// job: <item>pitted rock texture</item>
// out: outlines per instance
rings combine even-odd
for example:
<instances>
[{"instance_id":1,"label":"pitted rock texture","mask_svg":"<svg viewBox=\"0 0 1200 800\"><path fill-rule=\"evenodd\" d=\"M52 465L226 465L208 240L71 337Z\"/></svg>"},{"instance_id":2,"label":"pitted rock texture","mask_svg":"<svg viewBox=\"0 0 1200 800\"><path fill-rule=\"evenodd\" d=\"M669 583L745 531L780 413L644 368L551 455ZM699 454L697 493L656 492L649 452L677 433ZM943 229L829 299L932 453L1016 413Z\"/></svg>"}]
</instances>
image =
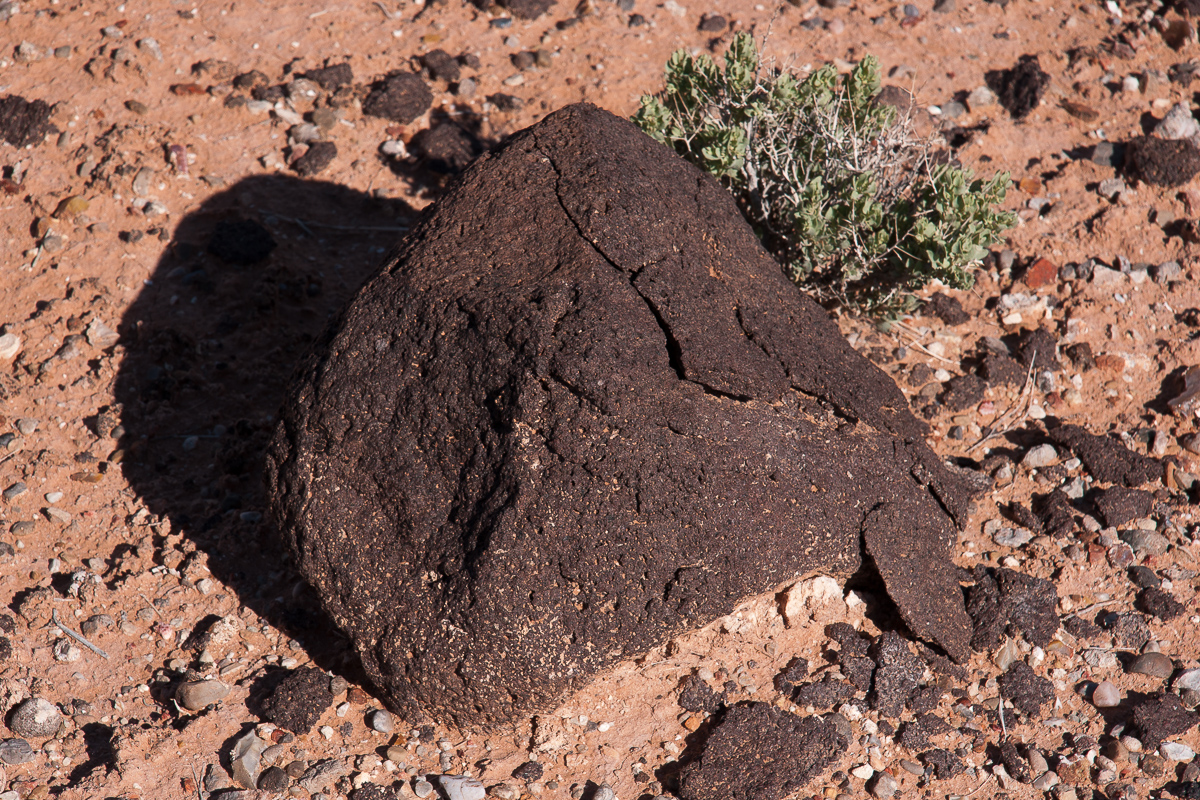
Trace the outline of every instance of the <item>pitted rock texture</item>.
<instances>
[{"instance_id":1,"label":"pitted rock texture","mask_svg":"<svg viewBox=\"0 0 1200 800\"><path fill-rule=\"evenodd\" d=\"M479 724L551 707L598 672L730 612L738 601L815 572L848 577L870 556L910 630L963 660L971 632L948 551L968 509L969 492L920 439L923 431L893 381L850 348L822 308L794 288L760 246L723 188L625 121L582 103L556 112L469 167L329 330L298 377L267 457L272 513L293 555L334 619L353 638L367 672L394 709Z\"/></svg>"}]
</instances>

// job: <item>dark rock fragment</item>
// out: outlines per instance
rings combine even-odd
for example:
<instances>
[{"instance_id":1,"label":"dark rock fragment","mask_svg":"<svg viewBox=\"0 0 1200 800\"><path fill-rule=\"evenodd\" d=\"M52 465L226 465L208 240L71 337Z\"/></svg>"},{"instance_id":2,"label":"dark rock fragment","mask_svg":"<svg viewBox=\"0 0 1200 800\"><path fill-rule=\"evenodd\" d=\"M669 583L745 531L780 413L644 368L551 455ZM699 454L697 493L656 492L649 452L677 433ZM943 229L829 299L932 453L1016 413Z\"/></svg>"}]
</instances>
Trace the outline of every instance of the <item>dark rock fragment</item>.
<instances>
[{"instance_id":1,"label":"dark rock fragment","mask_svg":"<svg viewBox=\"0 0 1200 800\"><path fill-rule=\"evenodd\" d=\"M1007 671L999 677L998 682L1002 697L1011 701L1015 708L1032 717L1038 717L1043 706L1055 699L1054 686L1050 681L1035 674L1030 666L1023 661L1018 660L1013 662Z\"/></svg>"},{"instance_id":2,"label":"dark rock fragment","mask_svg":"<svg viewBox=\"0 0 1200 800\"><path fill-rule=\"evenodd\" d=\"M349 793L349 800L396 800L399 796L393 788L370 782L368 782L353 790Z\"/></svg>"},{"instance_id":3,"label":"dark rock fragment","mask_svg":"<svg viewBox=\"0 0 1200 800\"><path fill-rule=\"evenodd\" d=\"M517 767L512 773L512 777L528 782L538 781L544 775L544 767L541 763L534 761L528 761Z\"/></svg>"},{"instance_id":4,"label":"dark rock fragment","mask_svg":"<svg viewBox=\"0 0 1200 800\"><path fill-rule=\"evenodd\" d=\"M989 71L985 76L985 81L990 89L997 95L998 102L1017 120L1022 119L1038 106L1051 77L1041 69L1037 55L1023 55L1015 66L1007 70Z\"/></svg>"},{"instance_id":5,"label":"dark rock fragment","mask_svg":"<svg viewBox=\"0 0 1200 800\"><path fill-rule=\"evenodd\" d=\"M1090 344L1084 342L1080 342L1069 346L1065 348L1065 354L1075 368L1083 372L1087 372L1096 366L1095 359Z\"/></svg>"},{"instance_id":6,"label":"dark rock fragment","mask_svg":"<svg viewBox=\"0 0 1200 800\"><path fill-rule=\"evenodd\" d=\"M0 98L0 138L17 148L21 148L41 143L47 135L55 130L49 122L51 108L45 101L38 99L31 101L16 95L6 95Z\"/></svg>"},{"instance_id":7,"label":"dark rock fragment","mask_svg":"<svg viewBox=\"0 0 1200 800\"><path fill-rule=\"evenodd\" d=\"M833 677L832 673L827 673L821 681L817 681L799 686L793 694L792 699L799 706L811 706L819 710L832 709L854 696L854 687L847 683Z\"/></svg>"},{"instance_id":8,"label":"dark rock fragment","mask_svg":"<svg viewBox=\"0 0 1200 800\"><path fill-rule=\"evenodd\" d=\"M382 80L375 83L362 104L364 114L394 121L406 125L414 121L432 106L433 96L428 86L420 76L405 72L393 72Z\"/></svg>"},{"instance_id":9,"label":"dark rock fragment","mask_svg":"<svg viewBox=\"0 0 1200 800\"><path fill-rule=\"evenodd\" d=\"M1000 745L999 753L1001 760L1009 774L1016 780L1022 783L1030 783L1032 779L1029 761L1019 752L1015 742L1007 741Z\"/></svg>"},{"instance_id":10,"label":"dark rock fragment","mask_svg":"<svg viewBox=\"0 0 1200 800\"><path fill-rule=\"evenodd\" d=\"M1000 644L1005 634L1013 635L1020 633L1032 644L1043 647L1051 641L1059 625L1056 609L1058 599L1054 585L1050 582L1005 568L993 569L981 565L975 568L976 583L968 591L967 610L976 625L971 644L976 651L986 651Z\"/></svg>"},{"instance_id":11,"label":"dark rock fragment","mask_svg":"<svg viewBox=\"0 0 1200 800\"><path fill-rule=\"evenodd\" d=\"M842 672L855 688L864 691L870 690L876 665L874 661L867 657L854 656L839 654L838 663Z\"/></svg>"},{"instance_id":12,"label":"dark rock fragment","mask_svg":"<svg viewBox=\"0 0 1200 800\"><path fill-rule=\"evenodd\" d=\"M942 403L952 411L961 411L979 404L983 399L987 385L984 380L975 375L969 373L951 378L947 383L947 387L942 396Z\"/></svg>"},{"instance_id":13,"label":"dark rock fragment","mask_svg":"<svg viewBox=\"0 0 1200 800\"><path fill-rule=\"evenodd\" d=\"M918 363L913 366L907 378L908 385L915 388L922 387L932 379L935 374L935 370L925 363Z\"/></svg>"},{"instance_id":14,"label":"dark rock fragment","mask_svg":"<svg viewBox=\"0 0 1200 800\"><path fill-rule=\"evenodd\" d=\"M482 152L483 148L477 137L453 122L445 121L419 132L412 138L411 145L413 152L428 169L447 174L456 174L461 171Z\"/></svg>"},{"instance_id":15,"label":"dark rock fragment","mask_svg":"<svg viewBox=\"0 0 1200 800\"><path fill-rule=\"evenodd\" d=\"M931 737L949 732L953 729L942 718L930 713L921 713L911 721L904 724L901 730L900 740L905 747L911 750L916 751L928 746Z\"/></svg>"},{"instance_id":16,"label":"dark rock fragment","mask_svg":"<svg viewBox=\"0 0 1200 800\"><path fill-rule=\"evenodd\" d=\"M502 0L500 4L518 19L533 20L545 13L555 4L555 0Z\"/></svg>"},{"instance_id":17,"label":"dark rock fragment","mask_svg":"<svg viewBox=\"0 0 1200 800\"><path fill-rule=\"evenodd\" d=\"M1040 528L1043 533L1054 538L1064 538L1070 535L1075 529L1075 518L1076 510L1069 497L1061 489L1056 489L1049 493L1034 495L1032 499L1032 509L1040 521Z\"/></svg>"},{"instance_id":18,"label":"dark rock fragment","mask_svg":"<svg viewBox=\"0 0 1200 800\"><path fill-rule=\"evenodd\" d=\"M991 386L1007 385L1020 386L1025 382L1029 369L1008 356L989 352L984 355L978 370L980 376Z\"/></svg>"},{"instance_id":19,"label":"dark rock fragment","mask_svg":"<svg viewBox=\"0 0 1200 800\"><path fill-rule=\"evenodd\" d=\"M276 246L276 242L268 231L256 221L246 219L220 221L215 227L207 247L208 252L224 261L241 266L250 266L267 258Z\"/></svg>"},{"instance_id":20,"label":"dark rock fragment","mask_svg":"<svg viewBox=\"0 0 1200 800\"><path fill-rule=\"evenodd\" d=\"M1154 497L1150 492L1128 488L1123 486L1115 486L1097 491L1092 499L1103 520L1105 527L1117 527L1133 520L1144 518L1150 513L1154 503Z\"/></svg>"},{"instance_id":21,"label":"dark rock fragment","mask_svg":"<svg viewBox=\"0 0 1200 800\"><path fill-rule=\"evenodd\" d=\"M1077 425L1062 425L1048 431L1049 438L1055 443L1070 448L1081 461L1094 478L1102 482L1120 484L1133 488L1162 477L1163 466L1158 460L1135 453L1111 437L1094 435Z\"/></svg>"},{"instance_id":22,"label":"dark rock fragment","mask_svg":"<svg viewBox=\"0 0 1200 800\"><path fill-rule=\"evenodd\" d=\"M932 315L942 320L946 326L956 326L969 321L970 317L963 309L958 299L941 292L936 292L927 299L923 305L922 312L927 315Z\"/></svg>"},{"instance_id":23,"label":"dark rock fragment","mask_svg":"<svg viewBox=\"0 0 1200 800\"><path fill-rule=\"evenodd\" d=\"M292 167L303 177L310 177L320 173L333 161L337 154L337 148L335 143L330 141L317 141L310 144L306 152L292 163Z\"/></svg>"},{"instance_id":24,"label":"dark rock fragment","mask_svg":"<svg viewBox=\"0 0 1200 800\"><path fill-rule=\"evenodd\" d=\"M1187 183L1200 171L1200 149L1187 139L1168 140L1150 136L1140 136L1125 144L1124 169L1128 177L1153 185L1177 187Z\"/></svg>"},{"instance_id":25,"label":"dark rock fragment","mask_svg":"<svg viewBox=\"0 0 1200 800\"><path fill-rule=\"evenodd\" d=\"M1103 633L1103 629L1094 623L1072 614L1062 619L1062 624L1065 630L1073 636L1080 639L1093 639L1099 636Z\"/></svg>"},{"instance_id":26,"label":"dark rock fragment","mask_svg":"<svg viewBox=\"0 0 1200 800\"><path fill-rule=\"evenodd\" d=\"M699 31L709 33L720 33L727 27L728 23L724 16L717 14L704 14L701 19L698 28Z\"/></svg>"},{"instance_id":27,"label":"dark rock fragment","mask_svg":"<svg viewBox=\"0 0 1200 800\"><path fill-rule=\"evenodd\" d=\"M683 709L693 712L715 712L723 702L723 698L714 693L705 681L695 675L687 675L681 681L680 686L681 690L678 702Z\"/></svg>"},{"instance_id":28,"label":"dark rock fragment","mask_svg":"<svg viewBox=\"0 0 1200 800\"><path fill-rule=\"evenodd\" d=\"M920 759L934 768L934 777L939 780L945 780L953 778L965 772L965 765L963 761L951 752L943 749L934 749L921 754Z\"/></svg>"},{"instance_id":29,"label":"dark rock fragment","mask_svg":"<svg viewBox=\"0 0 1200 800\"><path fill-rule=\"evenodd\" d=\"M1150 568L1139 565L1129 567L1128 574L1131 581L1141 589L1152 588L1156 589L1161 588L1161 580L1157 574Z\"/></svg>"},{"instance_id":30,"label":"dark rock fragment","mask_svg":"<svg viewBox=\"0 0 1200 800\"><path fill-rule=\"evenodd\" d=\"M896 718L902 713L909 699L917 689L924 670L924 665L911 651L907 640L894 631L885 631L879 637L872 649L871 654L878 665L874 674L873 688L869 697L871 707L878 710L882 716Z\"/></svg>"},{"instance_id":31,"label":"dark rock fragment","mask_svg":"<svg viewBox=\"0 0 1200 800\"><path fill-rule=\"evenodd\" d=\"M1023 330L1019 336L1016 353L1019 362L1028 369L1032 364L1034 371L1050 370L1056 372L1061 371L1062 367L1056 356L1057 340L1054 334L1044 328Z\"/></svg>"},{"instance_id":32,"label":"dark rock fragment","mask_svg":"<svg viewBox=\"0 0 1200 800\"><path fill-rule=\"evenodd\" d=\"M765 702L732 707L706 742L699 759L685 767L681 774L680 797L684 800L781 800L809 783L835 761L846 749L846 739L839 735L833 723L813 717L797 717Z\"/></svg>"},{"instance_id":33,"label":"dark rock fragment","mask_svg":"<svg viewBox=\"0 0 1200 800\"><path fill-rule=\"evenodd\" d=\"M780 693L789 696L795 691L796 685L801 683L807 676L809 666L807 660L802 657L794 657L785 669L780 672L774 679L774 686Z\"/></svg>"},{"instance_id":34,"label":"dark rock fragment","mask_svg":"<svg viewBox=\"0 0 1200 800\"><path fill-rule=\"evenodd\" d=\"M1136 606L1140 611L1165 621L1181 616L1186 612L1186 607L1171 594L1157 587L1148 587L1139 592L1136 602Z\"/></svg>"},{"instance_id":35,"label":"dark rock fragment","mask_svg":"<svg viewBox=\"0 0 1200 800\"><path fill-rule=\"evenodd\" d=\"M461 72L459 61L442 49L435 49L421 56L421 62L432 78L447 82L459 81Z\"/></svg>"},{"instance_id":36,"label":"dark rock fragment","mask_svg":"<svg viewBox=\"0 0 1200 800\"><path fill-rule=\"evenodd\" d=\"M605 669L730 612L737 600L818 570L834 576L852 575L863 563L862 542L908 629L966 661L970 627L949 553L971 492L928 448L896 385L842 340L824 310L796 290L762 249L723 187L617 117L583 104L559 110L467 169L406 240L395 261L370 280L303 367L267 456L274 518L293 556L333 619L353 638L368 676L392 708L406 715L428 709L477 725L552 705Z\"/></svg>"},{"instance_id":37,"label":"dark rock fragment","mask_svg":"<svg viewBox=\"0 0 1200 800\"><path fill-rule=\"evenodd\" d=\"M257 782L257 788L260 790L274 792L281 792L288 787L289 778L286 772L281 768L273 766L264 770L259 776Z\"/></svg>"},{"instance_id":38,"label":"dark rock fragment","mask_svg":"<svg viewBox=\"0 0 1200 800\"><path fill-rule=\"evenodd\" d=\"M499 110L505 112L511 112L519 110L524 107L525 101L521 98L516 96L503 93L498 93L487 96L487 100L493 104Z\"/></svg>"},{"instance_id":39,"label":"dark rock fragment","mask_svg":"<svg viewBox=\"0 0 1200 800\"><path fill-rule=\"evenodd\" d=\"M1170 693L1160 693L1135 705L1132 712L1132 723L1140 732L1140 739L1147 750L1156 750L1162 741L1185 733L1200 722L1200 714L1189 710L1184 706L1177 695Z\"/></svg>"},{"instance_id":40,"label":"dark rock fragment","mask_svg":"<svg viewBox=\"0 0 1200 800\"><path fill-rule=\"evenodd\" d=\"M300 77L313 81L327 91L332 91L353 83L354 78L352 68L348 62L341 63L301 73Z\"/></svg>"},{"instance_id":41,"label":"dark rock fragment","mask_svg":"<svg viewBox=\"0 0 1200 800\"><path fill-rule=\"evenodd\" d=\"M282 728L298 734L307 734L324 711L333 703L333 695L330 689L329 677L317 668L303 667L292 671L283 678L263 704L264 717Z\"/></svg>"},{"instance_id":42,"label":"dark rock fragment","mask_svg":"<svg viewBox=\"0 0 1200 800\"><path fill-rule=\"evenodd\" d=\"M1152 633L1143 615L1138 612L1123 612L1111 613L1103 616L1103 627L1113 635L1118 647L1138 650L1150 640Z\"/></svg>"},{"instance_id":43,"label":"dark rock fragment","mask_svg":"<svg viewBox=\"0 0 1200 800\"><path fill-rule=\"evenodd\" d=\"M248 72L241 74L234 78L233 83L234 88L244 91L266 86L269 82L268 76L258 70L252 70Z\"/></svg>"}]
</instances>

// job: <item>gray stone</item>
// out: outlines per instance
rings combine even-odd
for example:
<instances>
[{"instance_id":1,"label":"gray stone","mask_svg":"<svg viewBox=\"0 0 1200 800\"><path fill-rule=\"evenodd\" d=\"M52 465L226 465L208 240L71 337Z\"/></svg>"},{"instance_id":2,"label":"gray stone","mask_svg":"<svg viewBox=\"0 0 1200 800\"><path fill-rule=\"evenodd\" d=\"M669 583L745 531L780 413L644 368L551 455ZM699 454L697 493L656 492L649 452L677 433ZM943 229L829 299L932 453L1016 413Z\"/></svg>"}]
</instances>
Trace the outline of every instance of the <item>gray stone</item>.
<instances>
[{"instance_id":1,"label":"gray stone","mask_svg":"<svg viewBox=\"0 0 1200 800\"><path fill-rule=\"evenodd\" d=\"M20 418L15 421L15 426L21 434L27 436L31 435L37 430L39 423L38 419L30 418Z\"/></svg>"},{"instance_id":2,"label":"gray stone","mask_svg":"<svg viewBox=\"0 0 1200 800\"><path fill-rule=\"evenodd\" d=\"M1154 652L1147 652L1134 659L1127 667L1127 672L1135 674L1141 674L1164 679L1170 677L1174 670L1173 664L1170 658L1162 653Z\"/></svg>"},{"instance_id":3,"label":"gray stone","mask_svg":"<svg viewBox=\"0 0 1200 800\"><path fill-rule=\"evenodd\" d=\"M994 535L993 539L998 545L1015 548L1019 548L1032 540L1033 534L1029 530L1022 528L1002 528Z\"/></svg>"},{"instance_id":4,"label":"gray stone","mask_svg":"<svg viewBox=\"0 0 1200 800\"><path fill-rule=\"evenodd\" d=\"M1101 681L1095 688L1092 693L1092 702L1095 707L1100 708L1110 708L1118 706L1121 700L1120 690L1112 683L1108 681Z\"/></svg>"},{"instance_id":5,"label":"gray stone","mask_svg":"<svg viewBox=\"0 0 1200 800\"><path fill-rule=\"evenodd\" d=\"M1152 277L1156 284L1162 285L1174 280L1180 279L1182 275L1182 268L1178 261L1168 261L1151 268Z\"/></svg>"},{"instance_id":6,"label":"gray stone","mask_svg":"<svg viewBox=\"0 0 1200 800\"><path fill-rule=\"evenodd\" d=\"M971 92L966 99L966 106L973 112L995 105L997 102L997 95L985 86L980 86Z\"/></svg>"},{"instance_id":7,"label":"gray stone","mask_svg":"<svg viewBox=\"0 0 1200 800\"><path fill-rule=\"evenodd\" d=\"M299 781L299 785L308 792L313 793L320 792L332 785L336 780L349 773L349 768L345 761L338 759L331 759L315 763L304 772Z\"/></svg>"},{"instance_id":8,"label":"gray stone","mask_svg":"<svg viewBox=\"0 0 1200 800\"><path fill-rule=\"evenodd\" d=\"M482 783L476 779L466 775L440 775L435 778L447 796L447 800L483 800L486 796L486 791Z\"/></svg>"},{"instance_id":9,"label":"gray stone","mask_svg":"<svg viewBox=\"0 0 1200 800\"><path fill-rule=\"evenodd\" d=\"M1101 286L1106 285L1113 285L1125 279L1125 275L1121 271L1112 269L1097 263L1093 269L1091 283Z\"/></svg>"},{"instance_id":10,"label":"gray stone","mask_svg":"<svg viewBox=\"0 0 1200 800\"><path fill-rule=\"evenodd\" d=\"M1185 690L1200 691L1200 668L1195 668L1184 671L1177 677L1173 683L1174 688L1180 690Z\"/></svg>"},{"instance_id":11,"label":"gray stone","mask_svg":"<svg viewBox=\"0 0 1200 800\"><path fill-rule=\"evenodd\" d=\"M434 788L432 784L426 780L422 779L418 779L413 784L412 788L414 793L417 798L426 798L432 795L434 791Z\"/></svg>"},{"instance_id":12,"label":"gray stone","mask_svg":"<svg viewBox=\"0 0 1200 800\"><path fill-rule=\"evenodd\" d=\"M11 714L8 727L18 736L30 738L44 738L54 736L62 725L62 714L56 706L41 697L31 697L18 704Z\"/></svg>"},{"instance_id":13,"label":"gray stone","mask_svg":"<svg viewBox=\"0 0 1200 800\"><path fill-rule=\"evenodd\" d=\"M391 733L394 727L394 721L392 716L388 711L380 709L371 712L368 716L368 724L371 729L377 732L386 734Z\"/></svg>"},{"instance_id":14,"label":"gray stone","mask_svg":"<svg viewBox=\"0 0 1200 800\"><path fill-rule=\"evenodd\" d=\"M27 491L27 486L21 482L16 482L3 491L3 499L8 502L10 502L14 499Z\"/></svg>"},{"instance_id":15,"label":"gray stone","mask_svg":"<svg viewBox=\"0 0 1200 800\"><path fill-rule=\"evenodd\" d=\"M1167 139L1191 139L1200 135L1200 123L1195 119L1187 102L1181 102L1172 107L1164 117L1155 127L1153 131L1154 135Z\"/></svg>"},{"instance_id":16,"label":"gray stone","mask_svg":"<svg viewBox=\"0 0 1200 800\"><path fill-rule=\"evenodd\" d=\"M1022 460L1023 465L1030 468L1043 468L1055 464L1058 460L1058 452L1051 444L1045 443L1036 446L1028 450Z\"/></svg>"},{"instance_id":17,"label":"gray stone","mask_svg":"<svg viewBox=\"0 0 1200 800\"><path fill-rule=\"evenodd\" d=\"M230 756L233 777L236 782L247 789L257 789L257 783L260 772L262 755L268 745L251 730L235 741Z\"/></svg>"},{"instance_id":18,"label":"gray stone","mask_svg":"<svg viewBox=\"0 0 1200 800\"><path fill-rule=\"evenodd\" d=\"M871 795L879 800L888 800L894 797L899 789L899 784L889 772L885 771L880 771L876 775L870 789Z\"/></svg>"},{"instance_id":19,"label":"gray stone","mask_svg":"<svg viewBox=\"0 0 1200 800\"><path fill-rule=\"evenodd\" d=\"M1122 530L1119 534L1122 540L1139 553L1157 556L1165 553L1169 545L1169 540L1164 536L1154 531L1135 529L1133 530Z\"/></svg>"},{"instance_id":20,"label":"gray stone","mask_svg":"<svg viewBox=\"0 0 1200 800\"><path fill-rule=\"evenodd\" d=\"M11 738L0 741L0 762L9 765L18 765L34 761L35 757L32 747L26 740L18 738Z\"/></svg>"},{"instance_id":21,"label":"gray stone","mask_svg":"<svg viewBox=\"0 0 1200 800\"><path fill-rule=\"evenodd\" d=\"M957 101L949 101L941 106L942 116L945 119L956 119L966 113L967 109L963 104ZM948 2L953 2L953 0L945 0Z\"/></svg>"},{"instance_id":22,"label":"gray stone","mask_svg":"<svg viewBox=\"0 0 1200 800\"><path fill-rule=\"evenodd\" d=\"M212 679L211 680L186 681L177 688L175 695L177 702L184 708L190 711L199 711L225 698L230 693L230 687L218 680Z\"/></svg>"},{"instance_id":23,"label":"gray stone","mask_svg":"<svg viewBox=\"0 0 1200 800\"><path fill-rule=\"evenodd\" d=\"M1175 742L1163 742L1159 748L1159 753L1162 757L1172 761L1183 762L1192 760L1196 753L1188 746L1184 744Z\"/></svg>"},{"instance_id":24,"label":"gray stone","mask_svg":"<svg viewBox=\"0 0 1200 800\"><path fill-rule=\"evenodd\" d=\"M1124 180L1119 177L1103 179L1099 184L1097 190L1098 194L1110 200L1114 199L1118 195L1128 190Z\"/></svg>"}]
</instances>

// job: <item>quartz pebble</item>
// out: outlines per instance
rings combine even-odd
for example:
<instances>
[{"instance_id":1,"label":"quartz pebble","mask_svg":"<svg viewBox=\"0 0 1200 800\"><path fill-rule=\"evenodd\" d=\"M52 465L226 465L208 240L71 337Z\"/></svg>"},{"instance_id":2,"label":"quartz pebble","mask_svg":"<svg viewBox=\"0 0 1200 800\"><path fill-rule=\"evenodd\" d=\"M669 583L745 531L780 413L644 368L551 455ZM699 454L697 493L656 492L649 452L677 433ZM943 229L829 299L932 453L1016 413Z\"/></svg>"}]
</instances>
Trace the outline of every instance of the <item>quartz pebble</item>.
<instances>
[{"instance_id":1,"label":"quartz pebble","mask_svg":"<svg viewBox=\"0 0 1200 800\"><path fill-rule=\"evenodd\" d=\"M437 779L448 800L484 800L486 793L484 786L480 781L465 775L440 775Z\"/></svg>"},{"instance_id":2,"label":"quartz pebble","mask_svg":"<svg viewBox=\"0 0 1200 800\"><path fill-rule=\"evenodd\" d=\"M10 333L0 335L0 360L11 360L20 352L22 344L21 340L17 335Z\"/></svg>"},{"instance_id":3,"label":"quartz pebble","mask_svg":"<svg viewBox=\"0 0 1200 800\"><path fill-rule=\"evenodd\" d=\"M380 709L371 712L368 718L368 724L373 731L386 734L392 732L394 726L394 722L392 716L388 711Z\"/></svg>"},{"instance_id":4,"label":"quartz pebble","mask_svg":"<svg viewBox=\"0 0 1200 800\"><path fill-rule=\"evenodd\" d=\"M1092 692L1092 704L1098 708L1109 708L1118 706L1121 698L1119 689L1112 683L1108 681L1101 681Z\"/></svg>"},{"instance_id":5,"label":"quartz pebble","mask_svg":"<svg viewBox=\"0 0 1200 800\"><path fill-rule=\"evenodd\" d=\"M181 684L176 691L175 697L180 706L190 711L199 711L225 698L230 693L230 687L219 680L205 680L187 681Z\"/></svg>"},{"instance_id":6,"label":"quartz pebble","mask_svg":"<svg viewBox=\"0 0 1200 800\"><path fill-rule=\"evenodd\" d=\"M1170 742L1163 742L1159 748L1159 753L1163 758L1174 761L1181 762L1189 761L1195 756L1195 752L1188 746L1182 743Z\"/></svg>"}]
</instances>

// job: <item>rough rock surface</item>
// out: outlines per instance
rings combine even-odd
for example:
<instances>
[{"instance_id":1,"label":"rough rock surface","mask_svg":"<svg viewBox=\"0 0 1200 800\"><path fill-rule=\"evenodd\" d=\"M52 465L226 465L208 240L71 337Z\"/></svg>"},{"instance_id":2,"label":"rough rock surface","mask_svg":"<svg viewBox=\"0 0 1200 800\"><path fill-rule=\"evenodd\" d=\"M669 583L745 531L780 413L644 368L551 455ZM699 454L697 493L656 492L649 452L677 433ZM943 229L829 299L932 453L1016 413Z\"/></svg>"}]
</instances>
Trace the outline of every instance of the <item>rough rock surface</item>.
<instances>
[{"instance_id":1,"label":"rough rock surface","mask_svg":"<svg viewBox=\"0 0 1200 800\"><path fill-rule=\"evenodd\" d=\"M777 800L791 794L814 778L845 750L846 742L837 732L834 723L814 717L799 717L766 703L752 703L731 708L707 741L699 760L685 767L681 775L681 797L685 800Z\"/></svg>"},{"instance_id":2,"label":"rough rock surface","mask_svg":"<svg viewBox=\"0 0 1200 800\"><path fill-rule=\"evenodd\" d=\"M1112 438L1092 434L1082 427L1074 425L1062 425L1049 431L1048 436L1055 443L1069 447L1081 460L1093 477L1102 482L1121 484L1127 487L1137 487L1147 482L1161 478L1164 466L1158 460L1133 452Z\"/></svg>"},{"instance_id":3,"label":"rough rock surface","mask_svg":"<svg viewBox=\"0 0 1200 800\"><path fill-rule=\"evenodd\" d=\"M971 646L978 651L986 651L1000 644L1004 635L1022 634L1031 643L1043 647L1050 642L1059 625L1056 609L1058 599L1054 585L1050 582L1005 568L992 569L981 565L975 569L976 584L968 591L967 610L976 624Z\"/></svg>"},{"instance_id":4,"label":"rough rock surface","mask_svg":"<svg viewBox=\"0 0 1200 800\"><path fill-rule=\"evenodd\" d=\"M329 677L319 669L304 667L292 671L277 684L269 698L264 703L265 717L280 727L295 733L306 734L324 711L332 704L334 698L330 688Z\"/></svg>"},{"instance_id":5,"label":"rough rock surface","mask_svg":"<svg viewBox=\"0 0 1200 800\"><path fill-rule=\"evenodd\" d=\"M807 573L847 576L861 567L863 542L909 629L963 661L970 633L956 573L946 557L970 501L967 486L932 454L895 383L849 347L820 307L797 291L760 247L723 188L621 119L583 103L558 111L470 167L325 335L296 382L266 459L274 518L297 562L335 621L353 638L367 672L394 708L407 713L429 708L476 724L551 705L600 670L730 612L741 597L779 588Z\"/></svg>"}]
</instances>

